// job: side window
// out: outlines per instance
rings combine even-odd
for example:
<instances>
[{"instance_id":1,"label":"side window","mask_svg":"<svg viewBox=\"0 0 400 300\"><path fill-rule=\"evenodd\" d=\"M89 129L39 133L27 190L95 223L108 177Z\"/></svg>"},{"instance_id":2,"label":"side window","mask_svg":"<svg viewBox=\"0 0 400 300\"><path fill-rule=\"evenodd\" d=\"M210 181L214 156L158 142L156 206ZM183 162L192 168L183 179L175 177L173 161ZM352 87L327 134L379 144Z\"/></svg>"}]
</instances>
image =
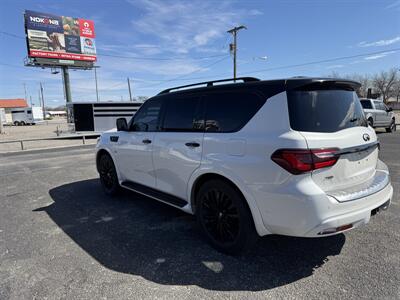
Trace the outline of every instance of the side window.
<instances>
[{"instance_id":1,"label":"side window","mask_svg":"<svg viewBox=\"0 0 400 300\"><path fill-rule=\"evenodd\" d=\"M202 131L204 127L203 125L204 121L201 115L201 102L199 97L195 96L181 97L183 96L178 97L170 96L166 101L166 106L164 112L164 119L162 127L164 131L176 132L189 131Z\"/></svg>"},{"instance_id":2,"label":"side window","mask_svg":"<svg viewBox=\"0 0 400 300\"><path fill-rule=\"evenodd\" d=\"M153 100L147 100L134 116L133 121L131 125L131 131L158 131L158 119L160 111L161 105L161 99L155 99Z\"/></svg>"},{"instance_id":3,"label":"side window","mask_svg":"<svg viewBox=\"0 0 400 300\"><path fill-rule=\"evenodd\" d=\"M376 109L380 110L384 110L383 104L382 103L378 101L374 101L374 102Z\"/></svg>"},{"instance_id":4,"label":"side window","mask_svg":"<svg viewBox=\"0 0 400 300\"><path fill-rule=\"evenodd\" d=\"M239 130L246 125L249 120L253 117L262 106L267 101L254 93L241 91L236 92L231 92L207 94L204 96L205 100L206 113L205 117L206 121L205 126L205 130L209 132L233 132Z\"/></svg>"},{"instance_id":5,"label":"side window","mask_svg":"<svg viewBox=\"0 0 400 300\"><path fill-rule=\"evenodd\" d=\"M362 100L360 101L363 108L364 109L372 109L372 105L370 100Z\"/></svg>"}]
</instances>

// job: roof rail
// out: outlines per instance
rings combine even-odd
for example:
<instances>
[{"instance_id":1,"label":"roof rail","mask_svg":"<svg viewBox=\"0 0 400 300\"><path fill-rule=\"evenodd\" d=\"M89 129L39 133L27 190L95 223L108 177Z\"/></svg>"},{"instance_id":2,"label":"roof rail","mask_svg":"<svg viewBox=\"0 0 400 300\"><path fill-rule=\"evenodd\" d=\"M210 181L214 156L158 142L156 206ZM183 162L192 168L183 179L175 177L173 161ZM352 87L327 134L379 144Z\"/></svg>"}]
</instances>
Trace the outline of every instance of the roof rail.
<instances>
[{"instance_id":1,"label":"roof rail","mask_svg":"<svg viewBox=\"0 0 400 300\"><path fill-rule=\"evenodd\" d=\"M213 83L225 82L234 81L234 82L238 81L242 81L243 83L248 82L260 81L260 79L252 77L242 77L234 79L232 78L219 80L203 82L199 83L192 84L181 86L166 89L160 92L159 95L168 93L174 90L177 90L189 87L192 87L200 85L205 85L208 87L212 86L215 84Z\"/></svg>"}]
</instances>

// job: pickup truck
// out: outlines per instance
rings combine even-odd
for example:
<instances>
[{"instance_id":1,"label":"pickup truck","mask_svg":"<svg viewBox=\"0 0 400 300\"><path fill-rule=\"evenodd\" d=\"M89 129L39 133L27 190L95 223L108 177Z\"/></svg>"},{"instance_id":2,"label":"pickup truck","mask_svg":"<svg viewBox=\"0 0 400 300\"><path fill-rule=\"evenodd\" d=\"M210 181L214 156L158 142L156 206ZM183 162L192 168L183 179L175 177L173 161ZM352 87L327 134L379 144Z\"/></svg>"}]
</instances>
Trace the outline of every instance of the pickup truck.
<instances>
[{"instance_id":1,"label":"pickup truck","mask_svg":"<svg viewBox=\"0 0 400 300\"><path fill-rule=\"evenodd\" d=\"M388 107L381 101L373 99L367 99L363 98L365 99L360 99L361 104L363 108L365 116L367 120L369 125L374 128L381 127L385 128L387 132L392 132L396 130L396 126L395 117L394 113L392 112L392 108Z\"/></svg>"}]
</instances>

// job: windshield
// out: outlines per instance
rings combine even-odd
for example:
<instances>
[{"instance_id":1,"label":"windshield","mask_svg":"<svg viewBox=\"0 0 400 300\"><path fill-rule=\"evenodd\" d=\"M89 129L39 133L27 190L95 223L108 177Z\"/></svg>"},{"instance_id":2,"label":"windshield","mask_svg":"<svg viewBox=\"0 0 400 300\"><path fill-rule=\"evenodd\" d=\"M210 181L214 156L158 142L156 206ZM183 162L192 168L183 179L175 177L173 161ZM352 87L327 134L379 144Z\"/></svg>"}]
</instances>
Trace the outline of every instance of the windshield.
<instances>
[{"instance_id":1,"label":"windshield","mask_svg":"<svg viewBox=\"0 0 400 300\"><path fill-rule=\"evenodd\" d=\"M288 100L290 123L292 129L300 131L315 132L334 132L351 127L362 126L367 126L361 104L355 92L346 90L326 90L288 91Z\"/></svg>"}]
</instances>

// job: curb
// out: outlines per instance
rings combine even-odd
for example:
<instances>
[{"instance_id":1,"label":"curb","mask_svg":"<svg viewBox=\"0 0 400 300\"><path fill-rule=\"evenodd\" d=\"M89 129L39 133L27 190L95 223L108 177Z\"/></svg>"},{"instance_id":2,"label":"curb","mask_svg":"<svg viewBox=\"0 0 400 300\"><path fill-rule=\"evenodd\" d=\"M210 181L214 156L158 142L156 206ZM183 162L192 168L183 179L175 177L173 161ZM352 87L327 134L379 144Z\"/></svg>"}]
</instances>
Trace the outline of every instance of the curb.
<instances>
[{"instance_id":1,"label":"curb","mask_svg":"<svg viewBox=\"0 0 400 300\"><path fill-rule=\"evenodd\" d=\"M49 153L60 152L67 150L91 149L95 148L96 144L87 144L83 145L65 146L58 147L46 148L45 148L26 150L14 151L10 152L0 153L0 158L5 157L15 156L33 154Z\"/></svg>"}]
</instances>

